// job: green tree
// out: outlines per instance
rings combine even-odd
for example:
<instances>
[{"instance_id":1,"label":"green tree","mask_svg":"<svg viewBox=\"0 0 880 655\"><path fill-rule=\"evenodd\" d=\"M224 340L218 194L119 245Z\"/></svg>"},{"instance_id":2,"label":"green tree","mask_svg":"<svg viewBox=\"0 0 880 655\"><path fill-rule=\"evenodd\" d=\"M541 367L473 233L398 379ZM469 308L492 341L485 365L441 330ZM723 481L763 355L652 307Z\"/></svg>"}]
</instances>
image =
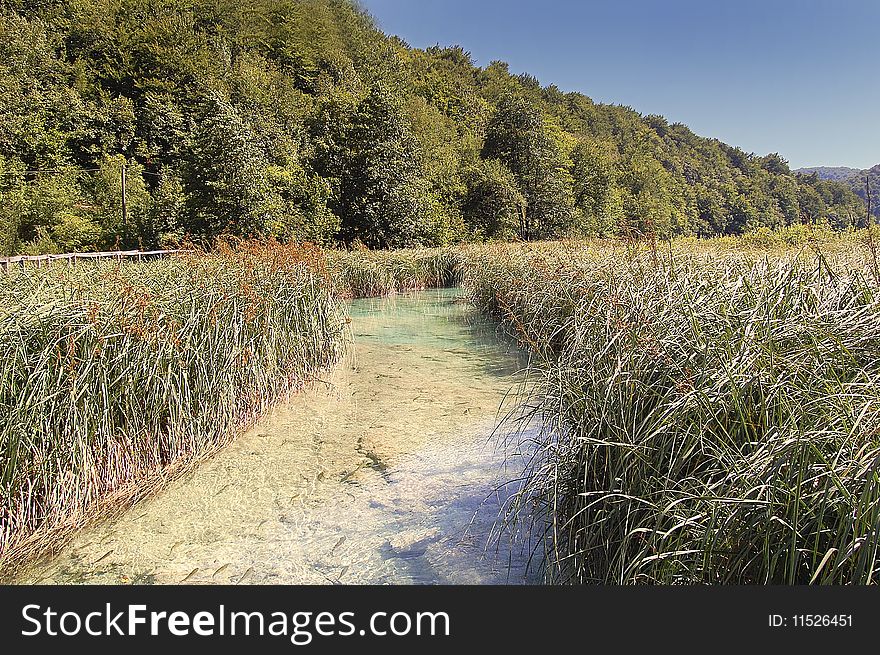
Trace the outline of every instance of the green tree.
<instances>
[{"instance_id":1,"label":"green tree","mask_svg":"<svg viewBox=\"0 0 880 655\"><path fill-rule=\"evenodd\" d=\"M527 202L519 189L516 179L503 163L494 159L481 161L467 173L467 185L468 189L463 208L465 220L473 234L480 239L508 239L518 236Z\"/></svg>"},{"instance_id":2,"label":"green tree","mask_svg":"<svg viewBox=\"0 0 880 655\"><path fill-rule=\"evenodd\" d=\"M267 170L267 178L273 190L273 197L276 205L270 213L274 218L268 227L272 236L283 241L307 241L320 244L329 244L340 228L340 220L330 209L328 205L332 189L328 181L308 171L297 162L293 161L286 167L272 165Z\"/></svg>"},{"instance_id":3,"label":"green tree","mask_svg":"<svg viewBox=\"0 0 880 655\"><path fill-rule=\"evenodd\" d=\"M482 153L482 158L499 160L511 171L525 200L525 207L519 231L520 237L524 239L546 238L562 234L569 226L574 206L571 187L571 179L566 169L566 163L559 144L552 139L540 110L524 97L509 93L502 98L487 127Z\"/></svg>"},{"instance_id":4,"label":"green tree","mask_svg":"<svg viewBox=\"0 0 880 655\"><path fill-rule=\"evenodd\" d=\"M93 250L101 246L102 226L91 217L95 208L90 199L82 193L78 171L71 169L64 172L35 175L29 181L24 175L11 181L6 180L0 211L6 234L5 240L7 249L28 254L50 253Z\"/></svg>"},{"instance_id":5,"label":"green tree","mask_svg":"<svg viewBox=\"0 0 880 655\"><path fill-rule=\"evenodd\" d=\"M799 185L798 201L801 219L802 223L817 223L824 217L826 209L826 205L819 193L813 185L808 183Z\"/></svg>"},{"instance_id":6,"label":"green tree","mask_svg":"<svg viewBox=\"0 0 880 655\"><path fill-rule=\"evenodd\" d=\"M604 237L611 236L621 223L623 216L623 198L617 182L618 174L615 163L617 152L613 145L607 142L581 141L575 148L572 154L572 178L574 182L574 201L581 214L581 230L584 234Z\"/></svg>"},{"instance_id":7,"label":"green tree","mask_svg":"<svg viewBox=\"0 0 880 655\"><path fill-rule=\"evenodd\" d=\"M194 237L207 238L221 234L252 237L266 235L271 217L271 188L266 175L269 162L246 118L228 101L215 97L206 104L193 136L192 148L187 157L183 179L187 202L183 227L186 232Z\"/></svg>"},{"instance_id":8,"label":"green tree","mask_svg":"<svg viewBox=\"0 0 880 655\"><path fill-rule=\"evenodd\" d=\"M352 111L345 101L333 103L316 126L318 149L316 160L317 171L334 182L334 192L329 204L334 214L341 218L340 237L346 244L358 240L371 247L384 248L410 246L433 242L436 238L436 217L438 209L425 180L421 151L403 112L402 103L391 91L377 84Z\"/></svg>"},{"instance_id":9,"label":"green tree","mask_svg":"<svg viewBox=\"0 0 880 655\"><path fill-rule=\"evenodd\" d=\"M676 225L676 208L674 198L675 194L672 176L657 159L644 152L639 152L630 157L621 169L620 182L623 189L623 210L625 222L621 231L628 236L639 235L665 237L674 233Z\"/></svg>"},{"instance_id":10,"label":"green tree","mask_svg":"<svg viewBox=\"0 0 880 655\"><path fill-rule=\"evenodd\" d=\"M91 179L91 219L101 227L101 240L104 246L129 248L144 245L142 241L145 236L149 241L148 245L152 246L155 242L150 224L151 213L150 208L152 200L144 182L142 168L139 164L127 161L123 155L107 156L101 161L99 170ZM124 166L126 170L126 198L127 216L123 223L122 204L122 170Z\"/></svg>"},{"instance_id":11,"label":"green tree","mask_svg":"<svg viewBox=\"0 0 880 655\"><path fill-rule=\"evenodd\" d=\"M515 237L534 239L573 234L734 234L760 227L773 228L805 220L841 228L864 223L864 177L872 175L873 212L880 217L880 166L841 183L796 175L778 153L759 156L694 133L682 124L559 90L496 60L480 69L461 47L416 49L380 31L364 9L351 0L13 0L0 6L0 152L8 179L0 180L2 248L11 252L99 247L119 241L143 245L175 242L187 232L208 242L221 233L331 242L361 240L374 247L442 243L466 237L510 236L511 198L523 197L525 212L516 214ZM131 174L133 211L125 231L117 221L115 175L107 166L121 156L133 171L142 166L148 203Z\"/></svg>"},{"instance_id":12,"label":"green tree","mask_svg":"<svg viewBox=\"0 0 880 655\"><path fill-rule=\"evenodd\" d=\"M183 184L179 176L169 169L159 174L158 180L152 193L148 219L148 231L140 236L144 245L148 247L175 247L184 237L182 223L186 200Z\"/></svg>"}]
</instances>

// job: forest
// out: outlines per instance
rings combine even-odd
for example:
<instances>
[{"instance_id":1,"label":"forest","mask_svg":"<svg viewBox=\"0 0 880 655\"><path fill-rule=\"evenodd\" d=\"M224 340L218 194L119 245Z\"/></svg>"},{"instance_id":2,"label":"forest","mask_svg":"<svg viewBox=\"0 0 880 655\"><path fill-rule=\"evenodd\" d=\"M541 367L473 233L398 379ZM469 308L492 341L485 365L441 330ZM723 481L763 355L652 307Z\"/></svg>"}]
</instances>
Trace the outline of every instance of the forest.
<instances>
[{"instance_id":1,"label":"forest","mask_svg":"<svg viewBox=\"0 0 880 655\"><path fill-rule=\"evenodd\" d=\"M870 191L871 207L871 215L880 218L880 163L868 169L863 170L846 167L814 167L798 169L794 172L810 175L815 174L820 180L830 180L843 182L851 187L853 191L867 203L868 191Z\"/></svg>"},{"instance_id":2,"label":"forest","mask_svg":"<svg viewBox=\"0 0 880 655\"><path fill-rule=\"evenodd\" d=\"M374 248L430 246L485 240L530 240L577 236L659 237L731 235L798 224L822 225L837 229L865 226L865 204L847 184L794 173L780 154L756 155L692 132L684 125L546 85L498 60L480 68L461 46L415 49L382 32L362 6L342 0L3 0L0 15L0 251L6 255L172 246L185 241L206 245L222 235ZM127 213L121 212L124 174Z\"/></svg>"}]
</instances>

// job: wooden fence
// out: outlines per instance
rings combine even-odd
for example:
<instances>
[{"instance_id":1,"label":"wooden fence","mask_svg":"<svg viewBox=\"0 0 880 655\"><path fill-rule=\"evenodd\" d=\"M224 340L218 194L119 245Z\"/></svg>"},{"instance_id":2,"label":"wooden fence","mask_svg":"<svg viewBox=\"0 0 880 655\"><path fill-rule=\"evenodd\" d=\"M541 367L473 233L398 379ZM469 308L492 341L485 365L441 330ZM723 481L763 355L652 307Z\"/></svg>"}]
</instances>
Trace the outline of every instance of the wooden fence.
<instances>
[{"instance_id":1,"label":"wooden fence","mask_svg":"<svg viewBox=\"0 0 880 655\"><path fill-rule=\"evenodd\" d=\"M29 264L39 267L62 261L68 265L72 265L81 260L109 259L109 258L121 260L127 258L135 258L140 261L146 258L160 257L173 254L191 252L190 250L157 250L143 251L139 250L56 254L36 255L22 255L0 258L0 267L4 272L15 266L22 268Z\"/></svg>"}]
</instances>

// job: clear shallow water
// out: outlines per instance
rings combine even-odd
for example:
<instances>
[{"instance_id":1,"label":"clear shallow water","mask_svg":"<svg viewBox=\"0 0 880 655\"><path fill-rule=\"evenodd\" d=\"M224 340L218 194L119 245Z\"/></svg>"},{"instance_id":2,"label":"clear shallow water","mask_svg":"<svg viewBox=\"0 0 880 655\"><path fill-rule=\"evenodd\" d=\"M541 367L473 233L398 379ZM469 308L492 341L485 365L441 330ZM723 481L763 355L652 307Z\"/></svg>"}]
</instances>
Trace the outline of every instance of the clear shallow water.
<instances>
[{"instance_id":1,"label":"clear shallow water","mask_svg":"<svg viewBox=\"0 0 880 655\"><path fill-rule=\"evenodd\" d=\"M354 343L347 358L320 384L311 385L269 414L219 454L154 497L139 503L118 519L83 531L59 556L28 571L20 582L65 583L518 583L539 581L538 564L526 567L531 548L507 536L494 540L499 509L522 467L521 458L501 448L502 436L491 436L506 396L518 382L517 372L524 363L515 348L497 337L493 326L477 317L454 289L354 301L350 308Z\"/></svg>"}]
</instances>

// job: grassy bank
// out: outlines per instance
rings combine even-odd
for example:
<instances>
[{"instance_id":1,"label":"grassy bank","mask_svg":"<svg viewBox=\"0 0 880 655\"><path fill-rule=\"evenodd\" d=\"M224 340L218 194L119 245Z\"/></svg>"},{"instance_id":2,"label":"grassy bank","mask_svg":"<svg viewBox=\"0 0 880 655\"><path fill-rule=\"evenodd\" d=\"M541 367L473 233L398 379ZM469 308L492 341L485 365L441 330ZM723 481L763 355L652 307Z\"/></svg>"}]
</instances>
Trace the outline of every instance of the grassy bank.
<instances>
[{"instance_id":1,"label":"grassy bank","mask_svg":"<svg viewBox=\"0 0 880 655\"><path fill-rule=\"evenodd\" d=\"M143 263L110 263L27 271L0 277L0 411L3 415L0 436L0 568L8 575L20 562L48 548L98 511L106 514L136 498L225 443L275 401L336 360L342 349L345 309L330 291L323 254L311 249L245 243L215 252Z\"/></svg>"},{"instance_id":2,"label":"grassy bank","mask_svg":"<svg viewBox=\"0 0 880 655\"><path fill-rule=\"evenodd\" d=\"M721 244L680 242L656 249L592 243L502 247L471 257L465 275L477 307L496 317L536 354L541 380L529 399L546 425L520 501L538 510L533 527L546 540L550 577L557 582L647 583L869 583L877 581L880 514L880 307L870 257L855 236L823 244L749 246L741 241Z\"/></svg>"},{"instance_id":3,"label":"grassy bank","mask_svg":"<svg viewBox=\"0 0 880 655\"><path fill-rule=\"evenodd\" d=\"M0 317L0 409L4 417L0 434L0 572L9 577L20 564L62 543L71 532L98 514L106 516L142 497L226 443L273 403L336 360L342 349L346 312L341 299L452 285L456 281L460 252L450 249L385 251L322 251L309 247L285 247L277 244L241 243L211 252L144 263L104 263L19 271L0 278L0 306L8 308Z\"/></svg>"},{"instance_id":4,"label":"grassy bank","mask_svg":"<svg viewBox=\"0 0 880 655\"><path fill-rule=\"evenodd\" d=\"M488 245L425 250L328 252L269 244L241 244L214 252L151 262L29 270L0 278L0 397L1 569L8 573L32 555L50 548L92 517L127 505L222 446L270 405L336 360L344 343L345 309L340 299L465 283L478 310L494 317L532 352L538 383L523 398L545 425L517 502L534 520L528 527L546 543L548 577L555 582L658 583L871 583L880 572L880 314L876 236L851 234L836 236L793 231L707 241L685 240L653 245L605 241Z\"/></svg>"},{"instance_id":5,"label":"grassy bank","mask_svg":"<svg viewBox=\"0 0 880 655\"><path fill-rule=\"evenodd\" d=\"M387 251L354 250L350 251L328 251L329 278L332 282L336 294L342 297L355 298L381 296L404 291L453 286L459 280L459 268L462 250L455 248L435 248L431 249L406 249Z\"/></svg>"}]
</instances>

